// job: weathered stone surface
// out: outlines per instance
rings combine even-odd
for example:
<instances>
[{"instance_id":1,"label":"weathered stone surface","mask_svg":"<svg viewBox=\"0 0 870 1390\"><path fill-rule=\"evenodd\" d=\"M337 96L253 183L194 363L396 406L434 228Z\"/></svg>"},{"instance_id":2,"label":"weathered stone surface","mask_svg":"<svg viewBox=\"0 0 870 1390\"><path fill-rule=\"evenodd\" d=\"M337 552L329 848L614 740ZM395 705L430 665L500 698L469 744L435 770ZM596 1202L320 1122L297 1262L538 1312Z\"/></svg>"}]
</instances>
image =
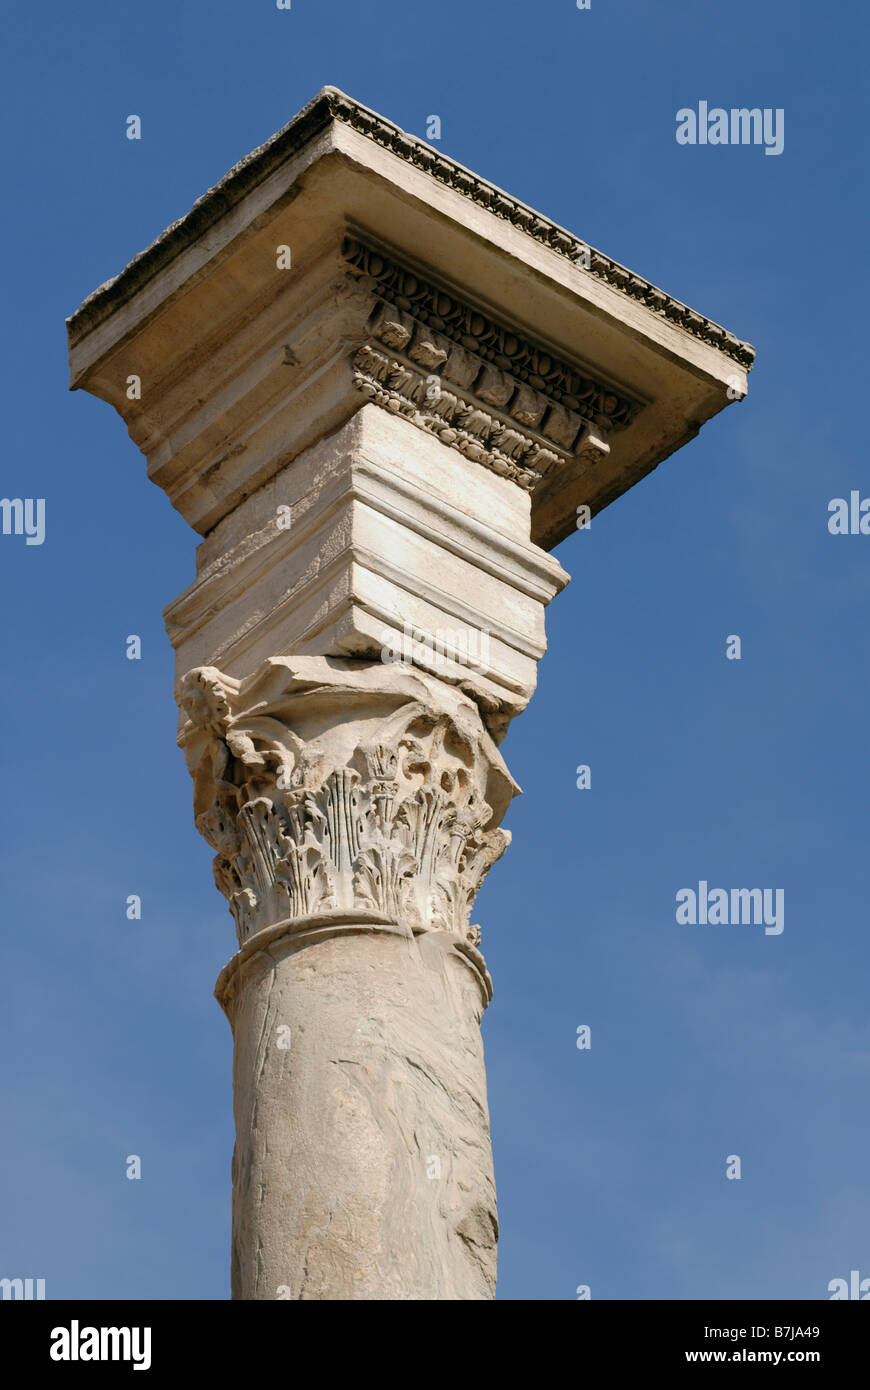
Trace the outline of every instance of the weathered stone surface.
<instances>
[{"instance_id":1,"label":"weathered stone surface","mask_svg":"<svg viewBox=\"0 0 870 1390\"><path fill-rule=\"evenodd\" d=\"M544 607L569 579L560 564L529 540L529 495L489 470L471 466L461 455L394 415L367 404L343 426L302 453L226 517L199 547L197 581L166 609L167 626L177 651L179 673L199 664L215 664L230 677L247 677L274 653L290 652L382 659L385 654L407 658L411 646L414 664L474 694L495 737L501 739L511 718L524 708L535 688L537 662L545 653Z\"/></svg>"},{"instance_id":2,"label":"weathered stone surface","mask_svg":"<svg viewBox=\"0 0 870 1390\"><path fill-rule=\"evenodd\" d=\"M480 1020L487 999L478 970L447 932L413 934L408 930L332 920L298 935L277 936L252 953L236 959L218 987L233 1026L236 1139L234 1166L232 1296L245 1299L489 1299L495 1290L497 1224Z\"/></svg>"}]
</instances>

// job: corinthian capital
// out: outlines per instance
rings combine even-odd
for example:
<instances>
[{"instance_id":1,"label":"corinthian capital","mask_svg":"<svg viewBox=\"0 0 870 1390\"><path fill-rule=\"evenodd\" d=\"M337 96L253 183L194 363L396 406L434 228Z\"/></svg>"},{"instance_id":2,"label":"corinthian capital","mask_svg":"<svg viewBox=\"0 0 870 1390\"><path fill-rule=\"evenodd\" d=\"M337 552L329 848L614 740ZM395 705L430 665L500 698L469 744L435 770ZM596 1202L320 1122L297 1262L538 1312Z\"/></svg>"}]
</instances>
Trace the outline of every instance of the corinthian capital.
<instances>
[{"instance_id":1,"label":"corinthian capital","mask_svg":"<svg viewBox=\"0 0 870 1390\"><path fill-rule=\"evenodd\" d=\"M194 780L195 824L216 852L213 872L234 917L240 945L266 928L325 926L329 921L386 923L413 932L442 931L475 948L481 933L469 920L475 896L490 866L501 856L511 837L498 825L517 788L472 698L421 671L392 664L313 657L285 657L266 661L252 677L238 681L211 667L193 668L180 681L178 699L185 717L180 736Z\"/></svg>"}]
</instances>

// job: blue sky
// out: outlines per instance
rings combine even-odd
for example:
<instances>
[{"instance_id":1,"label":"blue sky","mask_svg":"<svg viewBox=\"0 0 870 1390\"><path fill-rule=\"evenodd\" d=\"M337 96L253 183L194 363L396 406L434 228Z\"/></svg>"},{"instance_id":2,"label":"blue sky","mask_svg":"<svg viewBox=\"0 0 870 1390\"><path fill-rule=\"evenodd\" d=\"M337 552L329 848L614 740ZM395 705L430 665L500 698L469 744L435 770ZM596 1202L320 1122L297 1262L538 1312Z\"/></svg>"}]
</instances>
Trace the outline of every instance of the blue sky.
<instances>
[{"instance_id":1,"label":"blue sky","mask_svg":"<svg viewBox=\"0 0 870 1390\"><path fill-rule=\"evenodd\" d=\"M175 742L172 655L160 611L193 577L195 536L146 477L145 462L110 407L68 387L64 317L329 82L418 135L436 112L447 152L757 346L748 397L555 552L574 582L552 605L537 695L502 747L523 792L506 817L515 841L484 887L475 912L497 993L484 1023L501 1224L499 1298L571 1300L582 1283L598 1298L825 1298L831 1278L870 1273L867 930L869 537L828 534L828 500L870 490L866 457L866 14L859 7L739 0L718 8L691 0L498 3L296 0L285 13L266 0L154 0L134 6L90 0L86 7L17 7L4 17L4 406L3 495L46 498L45 544L0 535L4 605L2 702L5 808L2 848L0 1277L45 1277L48 1297L228 1298L232 1039L211 990L235 943L231 920L211 881L211 852L193 828L190 780ZM705 879L711 886L784 888L785 928L677 926L674 894ZM785 148L678 146L674 113L699 104L783 108ZM125 660L127 634L142 635L143 660ZM142 1155L142 1181L125 1179L127 1154ZM143 140L125 139L127 114L142 116ZM142 921L124 917L129 893L142 895ZM725 660L727 635L742 636L742 660ZM591 765L592 789L576 789L577 764ZM591 1051L574 1046L579 1024L592 1027ZM724 1177L729 1154L742 1157L741 1180Z\"/></svg>"}]
</instances>

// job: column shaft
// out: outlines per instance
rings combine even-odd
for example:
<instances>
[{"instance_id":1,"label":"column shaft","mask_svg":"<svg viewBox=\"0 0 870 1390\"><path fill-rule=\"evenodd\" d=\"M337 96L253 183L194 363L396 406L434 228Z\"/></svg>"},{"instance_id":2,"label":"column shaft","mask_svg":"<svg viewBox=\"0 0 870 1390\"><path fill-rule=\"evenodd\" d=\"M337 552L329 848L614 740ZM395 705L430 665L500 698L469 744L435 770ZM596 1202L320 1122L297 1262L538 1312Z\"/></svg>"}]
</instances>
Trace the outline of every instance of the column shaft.
<instances>
[{"instance_id":1,"label":"column shaft","mask_svg":"<svg viewBox=\"0 0 870 1390\"><path fill-rule=\"evenodd\" d=\"M233 1028L236 1143L233 1166L232 1290L234 1299L471 1300L493 1297L496 1271L496 1211L480 1022L485 1000L480 968L442 933L421 934L385 925L333 923L299 934L283 933L236 965L223 985L233 993L225 1002Z\"/></svg>"}]
</instances>

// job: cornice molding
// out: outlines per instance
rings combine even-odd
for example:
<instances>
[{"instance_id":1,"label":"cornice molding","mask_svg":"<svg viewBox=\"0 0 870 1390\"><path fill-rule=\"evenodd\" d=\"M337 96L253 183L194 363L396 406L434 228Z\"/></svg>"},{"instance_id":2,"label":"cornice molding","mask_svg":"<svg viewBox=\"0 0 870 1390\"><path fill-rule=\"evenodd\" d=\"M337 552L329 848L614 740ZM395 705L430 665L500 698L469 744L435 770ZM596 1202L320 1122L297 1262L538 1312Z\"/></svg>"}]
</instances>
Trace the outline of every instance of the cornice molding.
<instances>
[{"instance_id":1,"label":"cornice molding","mask_svg":"<svg viewBox=\"0 0 870 1390\"><path fill-rule=\"evenodd\" d=\"M478 175L333 87L326 87L283 128L237 164L195 203L189 213L166 229L149 247L137 255L122 272L89 295L67 322L73 344L111 315L116 308L186 249L249 192L335 120L346 125L525 233L580 268L578 257L589 258L582 272L600 280L750 369L756 350L720 325L697 312Z\"/></svg>"}]
</instances>

